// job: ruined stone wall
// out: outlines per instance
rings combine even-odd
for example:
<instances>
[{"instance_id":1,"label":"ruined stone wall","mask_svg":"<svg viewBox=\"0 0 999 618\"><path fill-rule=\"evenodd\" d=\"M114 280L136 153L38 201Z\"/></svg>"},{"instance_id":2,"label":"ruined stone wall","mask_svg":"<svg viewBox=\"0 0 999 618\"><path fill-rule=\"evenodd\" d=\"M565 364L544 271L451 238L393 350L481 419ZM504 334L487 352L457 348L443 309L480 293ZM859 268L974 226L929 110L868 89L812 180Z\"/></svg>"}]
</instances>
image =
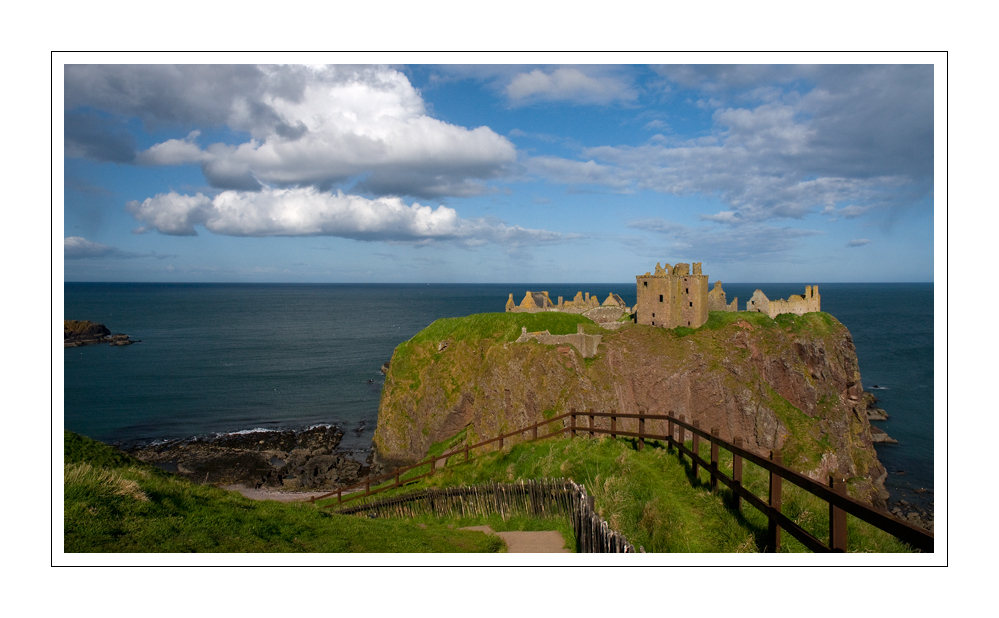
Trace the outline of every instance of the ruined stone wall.
<instances>
[{"instance_id":1,"label":"ruined stone wall","mask_svg":"<svg viewBox=\"0 0 999 618\"><path fill-rule=\"evenodd\" d=\"M522 335L515 341L521 343L532 340L547 345L558 345L569 344L576 348L584 358L591 358L597 354L597 350L602 338L602 335L588 335L583 332L583 324L577 324L577 334L561 335L552 335L547 331L527 333L526 327L522 327Z\"/></svg>"},{"instance_id":2,"label":"ruined stone wall","mask_svg":"<svg viewBox=\"0 0 999 618\"><path fill-rule=\"evenodd\" d=\"M576 314L580 314L602 306L597 296L579 291L571 301L565 301L562 297L558 297L557 305L550 298L547 291L539 292L528 291L519 305L514 302L512 292L509 296L505 311L510 312L526 312L530 313L548 311L556 311ZM611 293L602 305L609 306L619 305L626 310L627 308L620 296Z\"/></svg>"},{"instance_id":3,"label":"ruined stone wall","mask_svg":"<svg viewBox=\"0 0 999 618\"><path fill-rule=\"evenodd\" d=\"M738 311L738 297L734 298L731 303L727 303L726 294L722 288L722 281L716 281L713 287L708 293L708 310L713 311L734 312Z\"/></svg>"},{"instance_id":4,"label":"ruined stone wall","mask_svg":"<svg viewBox=\"0 0 999 618\"><path fill-rule=\"evenodd\" d=\"M789 313L800 315L807 313L821 311L821 303L817 285L812 286L806 286L804 295L793 295L786 299L769 300L761 290L757 289L747 304L747 311L767 313L771 319L781 314Z\"/></svg>"},{"instance_id":5,"label":"ruined stone wall","mask_svg":"<svg viewBox=\"0 0 999 618\"><path fill-rule=\"evenodd\" d=\"M708 313L708 300L707 277L701 273L701 263L694 263L694 274L690 274L690 265L682 263L671 268L667 263L665 268L657 264L655 274L647 273L636 277L637 293L637 302L635 308L638 323L657 327L672 328L680 326L699 327L707 321Z\"/></svg>"}]
</instances>

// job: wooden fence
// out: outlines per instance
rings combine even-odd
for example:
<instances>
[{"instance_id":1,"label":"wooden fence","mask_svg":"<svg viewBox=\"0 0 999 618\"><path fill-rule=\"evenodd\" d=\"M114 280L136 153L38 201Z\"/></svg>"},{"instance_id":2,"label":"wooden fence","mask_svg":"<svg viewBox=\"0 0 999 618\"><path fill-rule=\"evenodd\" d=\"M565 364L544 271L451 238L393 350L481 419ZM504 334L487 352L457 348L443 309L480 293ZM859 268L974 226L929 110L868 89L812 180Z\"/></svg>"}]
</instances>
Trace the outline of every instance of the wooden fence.
<instances>
[{"instance_id":1,"label":"wooden fence","mask_svg":"<svg viewBox=\"0 0 999 618\"><path fill-rule=\"evenodd\" d=\"M410 517L423 514L454 517L473 517L499 513L504 520L516 515L539 517L566 517L572 525L575 534L577 551L581 553L635 553L635 549L624 536L610 529L608 523L595 512L593 498L586 493L585 487L570 480L523 481L513 484L494 484L459 487L431 488L339 510L340 514L363 514L372 517L394 516L399 517Z\"/></svg>"},{"instance_id":2,"label":"wooden fence","mask_svg":"<svg viewBox=\"0 0 999 618\"><path fill-rule=\"evenodd\" d=\"M531 441L585 432L590 436L607 433L612 437L635 437L640 451L646 440L658 440L690 458L695 478L701 468L708 472L710 488L715 491L719 480L733 492L737 511L744 500L767 516L769 523L765 551L779 552L783 529L815 552L841 552L847 550L846 513L850 514L894 536L923 552L933 552L933 534L885 512L879 511L848 496L844 477L832 477L827 486L783 466L781 451L775 449L767 457L745 449L739 436L731 442L721 439L717 428L705 432L696 420L689 423L681 416L640 413L633 414L593 412L577 413L574 409L569 412L473 445L467 445L378 477L314 498L312 502L336 496L338 501L323 508L331 508L401 486L432 475L444 462L467 462L477 450L489 448L496 443L501 450L505 441L514 438ZM829 540L827 545L799 526L781 512L782 485L785 480L826 501L829 506ZM757 465L769 472L769 492L766 502L741 485L744 460ZM733 475L729 477L718 469L719 451L722 447L733 455ZM645 422L657 420L667 422L667 435L652 434L645 431ZM699 456L700 439L707 440L711 445L710 462ZM618 420L637 419L637 431L625 431L618 426ZM405 478L401 475L429 465L429 471ZM610 418L609 427L597 427L596 418ZM684 445L685 432L690 432L692 445L689 449ZM589 421L585 427L576 422L585 418ZM539 430L559 423L540 435Z\"/></svg>"}]
</instances>

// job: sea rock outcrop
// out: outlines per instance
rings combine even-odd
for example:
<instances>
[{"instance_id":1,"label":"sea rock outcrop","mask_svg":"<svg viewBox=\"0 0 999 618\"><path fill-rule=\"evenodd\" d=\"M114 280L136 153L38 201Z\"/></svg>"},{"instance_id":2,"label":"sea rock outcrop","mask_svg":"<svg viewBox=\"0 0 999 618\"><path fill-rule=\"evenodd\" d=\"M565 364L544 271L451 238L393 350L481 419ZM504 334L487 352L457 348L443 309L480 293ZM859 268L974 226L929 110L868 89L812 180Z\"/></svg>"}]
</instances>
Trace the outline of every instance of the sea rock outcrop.
<instances>
[{"instance_id":1,"label":"sea rock outcrop","mask_svg":"<svg viewBox=\"0 0 999 618\"><path fill-rule=\"evenodd\" d=\"M374 441L379 459L392 464L412 463L425 456L430 446L466 428L467 440L475 442L573 410L631 413L641 410L657 414L674 413L699 422L703 428L718 428L723 439L741 437L748 448L764 454L781 448L786 465L825 482L833 471L848 476L851 494L883 508L887 493L882 486L887 473L876 456L854 343L848 330L831 315L817 311L803 316L718 312L701 329L663 329L634 324L604 334L595 358L586 358L571 345L546 345L533 341L518 343L498 337L466 341L443 333L451 342L444 352L419 336L397 347L384 385ZM663 420L646 424L646 432L665 434ZM637 420L619 419L618 428L637 432ZM609 426L608 419L598 419L597 426Z\"/></svg>"},{"instance_id":2,"label":"sea rock outcrop","mask_svg":"<svg viewBox=\"0 0 999 618\"><path fill-rule=\"evenodd\" d=\"M104 343L114 346L121 346L130 345L137 342L130 339L128 335L122 334L114 334L104 325L88 321L64 320L64 347L76 347L84 345L100 344Z\"/></svg>"}]
</instances>

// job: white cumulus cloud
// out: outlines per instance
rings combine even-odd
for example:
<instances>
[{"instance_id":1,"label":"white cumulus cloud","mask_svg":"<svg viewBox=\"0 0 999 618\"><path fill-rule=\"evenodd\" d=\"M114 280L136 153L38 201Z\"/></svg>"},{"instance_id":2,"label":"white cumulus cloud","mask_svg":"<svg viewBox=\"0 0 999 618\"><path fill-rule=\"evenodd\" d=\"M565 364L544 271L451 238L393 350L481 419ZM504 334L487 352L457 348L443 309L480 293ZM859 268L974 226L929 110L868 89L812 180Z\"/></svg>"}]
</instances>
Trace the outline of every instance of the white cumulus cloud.
<instances>
[{"instance_id":1,"label":"white cumulus cloud","mask_svg":"<svg viewBox=\"0 0 999 618\"><path fill-rule=\"evenodd\" d=\"M200 146L195 142L199 132L162 142L136 154L136 162L151 165L200 164L208 181L217 188L258 191L264 184L329 188L338 183L357 180L362 188L381 195L462 196L484 192L484 181L504 174L517 157L513 144L487 127L466 128L429 117L422 98L403 73L387 67L315 66L148 66L69 66L66 70L66 109L71 110L86 106L141 118L150 123L176 123L226 127L251 135L249 140L238 144L216 143ZM89 152L86 144L78 144L73 152ZM83 131L79 140L96 140Z\"/></svg>"},{"instance_id":2,"label":"white cumulus cloud","mask_svg":"<svg viewBox=\"0 0 999 618\"><path fill-rule=\"evenodd\" d=\"M260 191L224 191L212 199L200 193L193 196L171 192L143 200L129 202L126 207L143 225L138 232L155 230L170 235L194 235L198 225L215 234L237 236L334 236L360 240L410 242L456 241L468 246L491 243L515 246L530 244L561 242L571 237L559 233L506 225L500 222L483 219L462 219L454 209L443 206L434 208L416 203L409 206L397 197L369 199L359 196L325 192L310 187L292 189L266 188Z\"/></svg>"}]
</instances>

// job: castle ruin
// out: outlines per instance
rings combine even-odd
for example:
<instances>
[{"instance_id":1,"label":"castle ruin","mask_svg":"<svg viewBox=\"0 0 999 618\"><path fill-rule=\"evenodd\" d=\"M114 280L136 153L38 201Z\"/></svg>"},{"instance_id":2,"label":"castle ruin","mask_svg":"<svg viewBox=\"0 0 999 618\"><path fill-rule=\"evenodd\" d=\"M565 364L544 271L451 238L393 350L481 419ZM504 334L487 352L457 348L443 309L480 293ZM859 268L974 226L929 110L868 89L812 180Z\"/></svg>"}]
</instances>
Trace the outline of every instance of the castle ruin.
<instances>
[{"instance_id":1,"label":"castle ruin","mask_svg":"<svg viewBox=\"0 0 999 618\"><path fill-rule=\"evenodd\" d=\"M597 354L597 349L601 342L602 335L585 335L582 324L577 324L577 334L561 335L551 335L548 330L540 332L527 332L526 327L522 327L522 334L515 342L521 343L534 340L545 345L551 345L568 344L574 346L584 358L591 358Z\"/></svg>"},{"instance_id":2,"label":"castle ruin","mask_svg":"<svg viewBox=\"0 0 999 618\"><path fill-rule=\"evenodd\" d=\"M506 312L566 312L586 315L606 328L621 327L617 319L624 313L633 313L635 323L664 328L690 327L697 328L703 325L712 311L738 312L738 297L728 302L721 281L716 281L709 292L707 275L702 274L702 263L679 263L674 266L657 264L654 272L636 276L636 305L629 309L621 297L611 292L602 304L596 295L579 291L572 300L566 301L560 296L555 304L547 291L533 292L528 290L518 306L511 293L506 304ZM818 285L806 286L804 295L793 295L786 299L771 300L758 288L747 303L746 311L766 313L771 319L783 313L802 314L821 311Z\"/></svg>"},{"instance_id":3,"label":"castle ruin","mask_svg":"<svg viewBox=\"0 0 999 618\"><path fill-rule=\"evenodd\" d=\"M806 313L820 311L820 297L817 285L811 286L805 286L805 295L793 295L786 299L769 300L761 290L757 289L747 304L746 311L767 313L771 320L780 314L791 313L798 315L802 315Z\"/></svg>"},{"instance_id":4,"label":"castle ruin","mask_svg":"<svg viewBox=\"0 0 999 618\"><path fill-rule=\"evenodd\" d=\"M709 311L738 312L738 297L728 302L720 281L716 281L712 289L708 291L708 277L702 274L701 263L692 263L692 267L683 262L672 267L667 263L664 267L657 263L655 272L637 276L637 302L635 308L635 323L665 328L687 327L694 328L702 326L707 320ZM769 300L761 290L757 289L747 303L746 311L767 313L771 319L783 313L801 314L821 311L818 285L806 286L804 295L793 295L787 299Z\"/></svg>"},{"instance_id":5,"label":"castle ruin","mask_svg":"<svg viewBox=\"0 0 999 618\"><path fill-rule=\"evenodd\" d=\"M738 311L738 297L734 298L731 303L727 303L726 294L722 288L722 282L717 280L708 294L708 308L709 312L713 311L734 312Z\"/></svg>"},{"instance_id":6,"label":"castle ruin","mask_svg":"<svg viewBox=\"0 0 999 618\"><path fill-rule=\"evenodd\" d=\"M618 294L610 293L603 303L599 301L598 297L589 293L578 292L572 300L566 301L560 296L557 303L552 302L547 291L537 292L528 291L520 304L516 304L511 293L506 304L506 312L523 312L530 313L552 311L581 314L600 307L608 307L619 308L624 312L628 312L628 307Z\"/></svg>"},{"instance_id":7,"label":"castle ruin","mask_svg":"<svg viewBox=\"0 0 999 618\"><path fill-rule=\"evenodd\" d=\"M675 328L680 326L698 328L706 322L708 317L708 277L701 272L701 263L693 263L693 274L690 264L680 263L672 267L667 263L664 268L657 263L654 274L647 272L636 277L637 284L636 323L665 328Z\"/></svg>"}]
</instances>

